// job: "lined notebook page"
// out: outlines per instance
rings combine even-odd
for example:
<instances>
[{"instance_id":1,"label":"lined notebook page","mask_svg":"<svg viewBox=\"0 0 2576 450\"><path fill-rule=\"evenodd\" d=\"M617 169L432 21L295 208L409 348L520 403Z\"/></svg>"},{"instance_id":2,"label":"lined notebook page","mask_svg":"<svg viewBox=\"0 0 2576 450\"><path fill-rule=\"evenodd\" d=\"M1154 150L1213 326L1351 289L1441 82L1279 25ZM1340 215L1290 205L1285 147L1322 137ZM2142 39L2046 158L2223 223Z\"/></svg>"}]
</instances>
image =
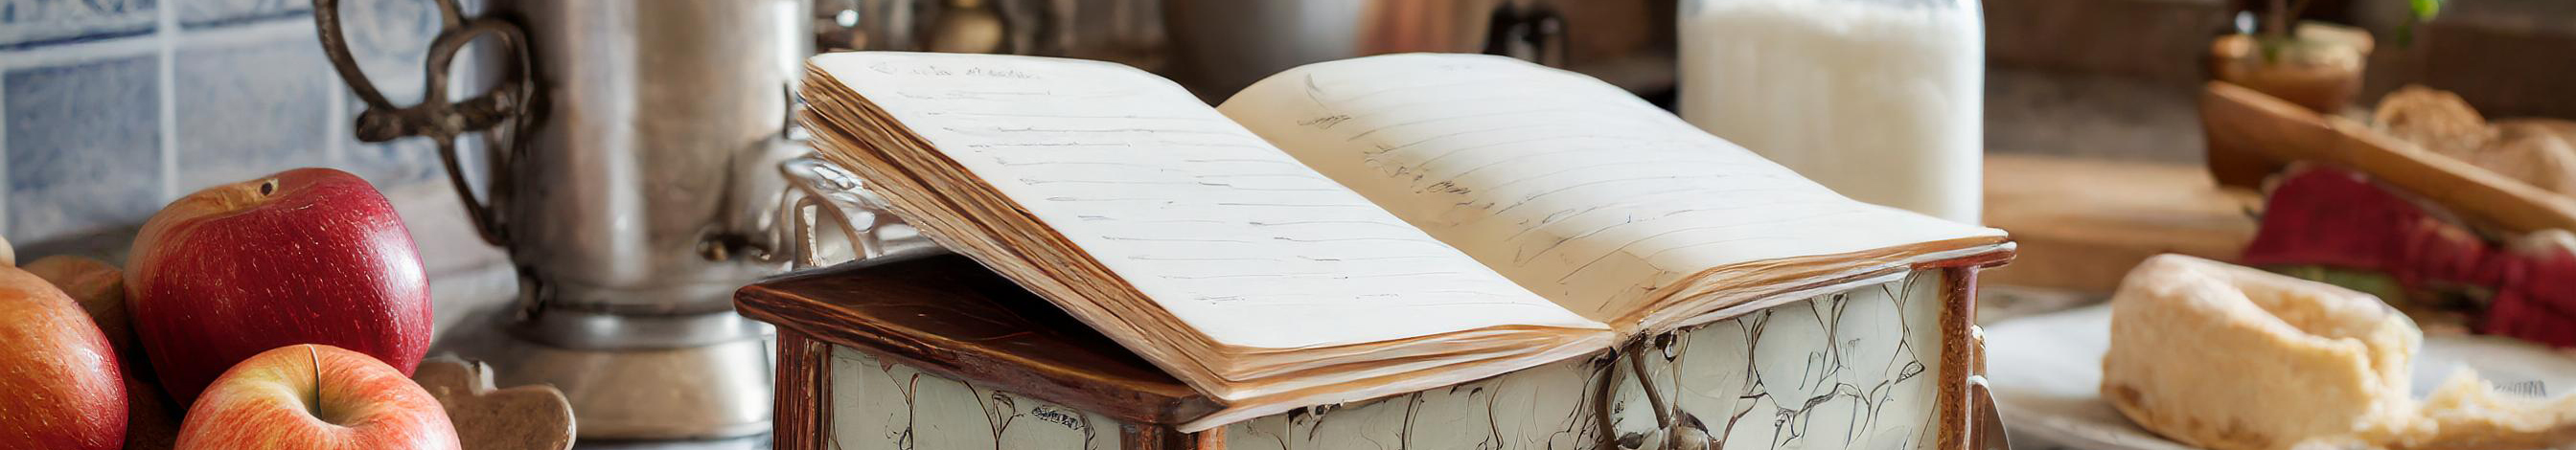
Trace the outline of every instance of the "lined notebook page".
<instances>
[{"instance_id":1,"label":"lined notebook page","mask_svg":"<svg viewBox=\"0 0 2576 450\"><path fill-rule=\"evenodd\" d=\"M1263 348L1294 348L1376 342L1495 326L1604 327L1542 299L1286 155L1168 81L1119 65L1073 60L892 53L851 53L819 56L812 62L892 115L966 170L990 185L1194 329L1223 344Z\"/></svg>"},{"instance_id":2,"label":"lined notebook page","mask_svg":"<svg viewBox=\"0 0 2576 450\"><path fill-rule=\"evenodd\" d=\"M1653 291L1708 268L1783 258L1841 253L1973 236L2000 236L2002 232L1851 201L1731 143L1711 136L1618 88L1581 75L1494 56L1411 54L1371 57L1308 65L1272 76L1242 91L1218 109L1304 162L1519 283L1583 315L1607 321L1640 306Z\"/></svg>"}]
</instances>

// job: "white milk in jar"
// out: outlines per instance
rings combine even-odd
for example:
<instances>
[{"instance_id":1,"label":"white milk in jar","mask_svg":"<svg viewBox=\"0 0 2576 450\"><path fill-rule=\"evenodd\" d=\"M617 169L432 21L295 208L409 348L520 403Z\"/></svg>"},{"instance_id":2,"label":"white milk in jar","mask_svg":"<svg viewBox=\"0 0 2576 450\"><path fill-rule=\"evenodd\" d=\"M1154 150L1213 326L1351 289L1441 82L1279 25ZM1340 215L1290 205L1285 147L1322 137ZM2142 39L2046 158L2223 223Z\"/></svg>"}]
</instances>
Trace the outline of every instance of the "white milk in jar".
<instances>
[{"instance_id":1,"label":"white milk in jar","mask_svg":"<svg viewBox=\"0 0 2576 450\"><path fill-rule=\"evenodd\" d=\"M1977 0L1684 0L1680 22L1680 114L1687 121L1766 157L1855 200L1907 209L1965 223L1979 223L1981 196L1983 33Z\"/></svg>"}]
</instances>

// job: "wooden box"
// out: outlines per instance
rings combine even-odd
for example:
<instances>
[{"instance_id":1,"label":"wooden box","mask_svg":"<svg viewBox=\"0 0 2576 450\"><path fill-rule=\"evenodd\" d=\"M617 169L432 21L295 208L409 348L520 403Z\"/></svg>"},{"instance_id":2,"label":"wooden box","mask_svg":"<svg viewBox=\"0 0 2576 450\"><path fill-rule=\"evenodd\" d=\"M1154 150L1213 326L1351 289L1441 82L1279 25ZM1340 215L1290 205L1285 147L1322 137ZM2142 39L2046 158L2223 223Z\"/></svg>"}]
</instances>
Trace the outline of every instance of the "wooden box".
<instances>
[{"instance_id":1,"label":"wooden box","mask_svg":"<svg viewBox=\"0 0 2576 450\"><path fill-rule=\"evenodd\" d=\"M1350 404L1312 406L1189 434L1172 426L1218 408L1216 404L1047 303L964 257L944 254L877 259L784 276L746 287L736 297L742 314L777 325L779 332L775 442L779 449L1454 449L1775 448L1968 449L1982 439L1971 427L1982 370L1972 308L1977 270L2009 259L2009 250L1919 266L1887 282L1790 301L1753 313L1638 340L1614 351L1556 362L1476 381Z\"/></svg>"}]
</instances>

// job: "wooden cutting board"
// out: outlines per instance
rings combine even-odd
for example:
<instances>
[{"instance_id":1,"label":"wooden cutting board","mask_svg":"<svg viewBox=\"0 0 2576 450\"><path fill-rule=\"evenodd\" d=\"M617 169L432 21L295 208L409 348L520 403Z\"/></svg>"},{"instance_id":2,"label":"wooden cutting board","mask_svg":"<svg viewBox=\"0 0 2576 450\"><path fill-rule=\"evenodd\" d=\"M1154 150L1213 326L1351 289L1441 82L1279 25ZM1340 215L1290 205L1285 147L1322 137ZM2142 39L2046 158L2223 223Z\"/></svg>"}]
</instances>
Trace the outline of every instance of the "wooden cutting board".
<instances>
[{"instance_id":1,"label":"wooden cutting board","mask_svg":"<svg viewBox=\"0 0 2576 450\"><path fill-rule=\"evenodd\" d=\"M2497 225L2509 231L2524 232L2551 229L2576 229L2576 199L2536 187L2375 131L2366 124L2339 116L2326 116L2260 92L2221 82L2212 82L2205 86L2200 101L2200 113L2211 154L2259 155L2273 161L2306 161L2350 168L2441 205L2476 222ZM2542 121L2528 125L2553 129L2563 125Z\"/></svg>"},{"instance_id":2,"label":"wooden cutting board","mask_svg":"<svg viewBox=\"0 0 2576 450\"><path fill-rule=\"evenodd\" d=\"M1989 154L1985 162L1984 224L2008 231L2019 246L2019 255L2011 264L1982 272L1981 281L2004 285L2053 288L2108 294L2133 265L2156 253L2176 253L2232 261L2255 233L2257 221L2247 213L2261 203L2254 192L2219 188L2202 166L2109 161L2038 156Z\"/></svg>"}]
</instances>

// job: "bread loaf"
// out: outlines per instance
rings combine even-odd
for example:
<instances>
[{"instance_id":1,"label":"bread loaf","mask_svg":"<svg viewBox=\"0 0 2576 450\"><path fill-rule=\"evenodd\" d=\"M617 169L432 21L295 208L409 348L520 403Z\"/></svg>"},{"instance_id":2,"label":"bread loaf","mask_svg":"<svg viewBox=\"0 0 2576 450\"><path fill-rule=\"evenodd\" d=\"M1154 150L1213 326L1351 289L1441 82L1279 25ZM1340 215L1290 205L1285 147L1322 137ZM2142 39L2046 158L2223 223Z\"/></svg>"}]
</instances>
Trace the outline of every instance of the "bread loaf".
<instances>
[{"instance_id":1,"label":"bread loaf","mask_svg":"<svg viewBox=\"0 0 2576 450\"><path fill-rule=\"evenodd\" d=\"M2427 400L2410 398L2411 366L2423 335L2409 319L2372 296L2338 287L2182 255L2152 257L2132 271L2112 298L2111 345L2105 357L2101 394L2121 413L2150 431L2183 443L2216 450L2269 450L2303 448L2387 448L2407 450L2450 450L2539 448L2576 441L2576 397L2544 400L2504 397L2471 373L2456 374Z\"/></svg>"},{"instance_id":2,"label":"bread loaf","mask_svg":"<svg viewBox=\"0 0 2576 450\"><path fill-rule=\"evenodd\" d=\"M2112 299L2111 345L2104 359L2103 396L2122 413L2151 431L2184 443L2217 450L2267 450L2288 448L2312 441L2371 441L2370 432L2396 429L2412 411L2407 398L2409 363L2421 337L2410 321L2373 297L2342 288L2181 255L2162 255L2148 259L2130 273Z\"/></svg>"},{"instance_id":3,"label":"bread loaf","mask_svg":"<svg viewBox=\"0 0 2576 450\"><path fill-rule=\"evenodd\" d=\"M2576 195L2576 145L2560 133L2561 127L2549 120L2523 119L2491 123L2455 93L2410 84L2382 98L2374 114L2374 126L2393 137L2418 144L2424 148L2553 192Z\"/></svg>"}]
</instances>

